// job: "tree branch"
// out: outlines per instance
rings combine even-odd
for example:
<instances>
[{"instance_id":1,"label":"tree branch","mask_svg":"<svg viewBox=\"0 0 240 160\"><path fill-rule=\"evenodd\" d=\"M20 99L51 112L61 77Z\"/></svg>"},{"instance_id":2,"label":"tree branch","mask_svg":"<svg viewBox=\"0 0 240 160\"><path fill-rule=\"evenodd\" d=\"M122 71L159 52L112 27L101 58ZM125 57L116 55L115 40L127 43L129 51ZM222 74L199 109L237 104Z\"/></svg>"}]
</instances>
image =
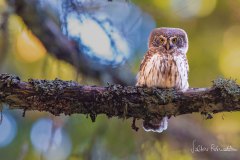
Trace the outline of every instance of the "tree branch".
<instances>
[{"instance_id":1,"label":"tree branch","mask_svg":"<svg viewBox=\"0 0 240 160\"><path fill-rule=\"evenodd\" d=\"M24 109L24 111L35 110L49 112L57 116L60 114L70 115L75 113L91 115L90 116L93 122L98 114L105 114L109 117L129 118L131 117L139 119L147 119L160 118L164 116L174 116L196 112L208 115L215 113L229 111L240 111L240 86L233 81L220 78L214 81L212 88L192 88L183 93L170 89L145 88L132 86L110 85L105 87L93 86L84 86L72 81L64 81L57 79L52 81L42 80L35 80L31 79L26 82L21 81L19 77L7 74L0 74L0 103L8 103L11 109Z\"/></svg>"}]
</instances>

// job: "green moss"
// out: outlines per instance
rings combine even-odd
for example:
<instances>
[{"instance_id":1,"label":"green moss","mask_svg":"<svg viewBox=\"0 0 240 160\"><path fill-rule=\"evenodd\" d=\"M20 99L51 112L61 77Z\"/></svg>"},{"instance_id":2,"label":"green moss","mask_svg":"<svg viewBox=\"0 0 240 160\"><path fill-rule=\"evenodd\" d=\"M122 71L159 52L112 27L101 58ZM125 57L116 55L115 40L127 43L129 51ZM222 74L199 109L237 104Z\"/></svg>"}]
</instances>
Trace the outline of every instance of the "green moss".
<instances>
[{"instance_id":1,"label":"green moss","mask_svg":"<svg viewBox=\"0 0 240 160\"><path fill-rule=\"evenodd\" d=\"M165 104L169 103L173 101L173 99L177 98L176 90L172 89L161 89L153 88L153 92L157 97L162 102Z\"/></svg>"},{"instance_id":2,"label":"green moss","mask_svg":"<svg viewBox=\"0 0 240 160\"><path fill-rule=\"evenodd\" d=\"M235 97L235 96L239 96L240 94L240 87L236 82L235 80L220 78L219 78L213 81L213 87L219 89L220 89L221 92L223 96L227 96L229 95Z\"/></svg>"},{"instance_id":3,"label":"green moss","mask_svg":"<svg viewBox=\"0 0 240 160\"><path fill-rule=\"evenodd\" d=\"M78 84L72 81L63 81L58 79L52 80L54 81L43 80L39 80L29 79L28 81L34 88L36 92L40 92L45 95L57 95L62 93L64 88L71 87L69 86L74 86L78 85Z\"/></svg>"}]
</instances>

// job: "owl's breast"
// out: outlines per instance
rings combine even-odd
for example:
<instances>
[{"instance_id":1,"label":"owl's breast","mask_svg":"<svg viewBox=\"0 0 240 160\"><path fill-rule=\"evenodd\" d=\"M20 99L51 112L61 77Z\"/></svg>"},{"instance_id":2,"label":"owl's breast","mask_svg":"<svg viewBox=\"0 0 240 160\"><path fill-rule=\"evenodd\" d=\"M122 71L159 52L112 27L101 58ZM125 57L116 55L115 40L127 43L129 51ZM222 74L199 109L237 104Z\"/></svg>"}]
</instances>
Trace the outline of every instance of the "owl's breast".
<instances>
[{"instance_id":1,"label":"owl's breast","mask_svg":"<svg viewBox=\"0 0 240 160\"><path fill-rule=\"evenodd\" d=\"M184 79L184 75L188 76L187 75L187 69L183 70L181 69L183 68L187 68L183 66L182 67L179 65L184 65L184 63L179 63L180 59L172 56L173 55L161 54L154 54L146 63L139 74L138 80L138 84L146 85L146 86L150 87L152 86L164 88L175 88L180 89L184 88L187 82L187 78Z\"/></svg>"}]
</instances>

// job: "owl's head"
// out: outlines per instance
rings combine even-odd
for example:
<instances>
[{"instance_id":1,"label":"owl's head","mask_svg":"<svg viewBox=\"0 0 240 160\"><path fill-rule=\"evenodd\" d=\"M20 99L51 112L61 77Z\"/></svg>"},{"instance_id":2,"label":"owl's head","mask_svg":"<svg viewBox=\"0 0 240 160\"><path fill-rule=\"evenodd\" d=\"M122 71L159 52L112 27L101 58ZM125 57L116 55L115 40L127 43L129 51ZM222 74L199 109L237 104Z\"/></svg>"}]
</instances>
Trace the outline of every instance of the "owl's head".
<instances>
[{"instance_id":1,"label":"owl's head","mask_svg":"<svg viewBox=\"0 0 240 160\"><path fill-rule=\"evenodd\" d=\"M150 35L148 47L150 48L153 47L157 47L167 51L177 50L181 50L184 53L186 53L188 49L188 39L187 35L185 31L179 28L168 28L164 27L162 28L157 28L152 31Z\"/></svg>"}]
</instances>

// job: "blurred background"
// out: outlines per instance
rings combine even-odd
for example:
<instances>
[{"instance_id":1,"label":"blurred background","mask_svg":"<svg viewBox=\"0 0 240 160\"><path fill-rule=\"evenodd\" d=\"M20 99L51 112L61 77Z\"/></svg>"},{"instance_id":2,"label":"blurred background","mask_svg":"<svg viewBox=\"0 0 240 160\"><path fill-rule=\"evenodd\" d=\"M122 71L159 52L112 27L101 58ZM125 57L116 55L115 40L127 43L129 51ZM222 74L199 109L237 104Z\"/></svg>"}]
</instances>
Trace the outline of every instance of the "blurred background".
<instances>
[{"instance_id":1,"label":"blurred background","mask_svg":"<svg viewBox=\"0 0 240 160\"><path fill-rule=\"evenodd\" d=\"M77 60L81 61L82 55L91 67L78 68L63 59L59 60L54 54L50 53L38 37L31 31L31 27L24 24L23 19L15 14L9 7L5 0L0 0L0 73L12 73L20 76L23 81L29 78L74 80L86 85L106 85L107 82L134 85L134 78L138 71L140 63L147 48L148 35L154 27L178 27L184 29L189 35L189 50L187 55L190 67L189 79L190 87L209 87L214 79L221 77L236 79L240 84L240 0L230 0L226 1L214 0L167 0L163 1L157 0L134 0L130 1L120 0L113 1L101 0L74 0L70 1L58 0L50 1L42 0L36 4L40 15L49 11L55 18L51 17L61 30L64 35L77 46L80 55ZM171 118L168 130L160 134L143 131L140 120L137 124L141 129L137 132L131 129L131 120L125 120L114 118L109 119L104 115L98 116L94 124L84 115L78 115L54 117L47 113L28 111L25 117L21 117L24 111L8 110L8 106L4 105L0 130L0 159L15 160L50 159L48 160L109 159L124 159L169 160L174 159L178 160L207 159L240 159L240 113L222 113L214 115L212 119L208 120L199 114L185 115ZM192 153L193 144L209 147L213 144L220 147L231 146L239 151L233 152L206 152ZM10 13L6 25L5 13ZM115 81L115 76L121 77L121 81ZM98 74L87 74L92 70ZM42 26L38 26L40 31Z\"/></svg>"}]
</instances>

